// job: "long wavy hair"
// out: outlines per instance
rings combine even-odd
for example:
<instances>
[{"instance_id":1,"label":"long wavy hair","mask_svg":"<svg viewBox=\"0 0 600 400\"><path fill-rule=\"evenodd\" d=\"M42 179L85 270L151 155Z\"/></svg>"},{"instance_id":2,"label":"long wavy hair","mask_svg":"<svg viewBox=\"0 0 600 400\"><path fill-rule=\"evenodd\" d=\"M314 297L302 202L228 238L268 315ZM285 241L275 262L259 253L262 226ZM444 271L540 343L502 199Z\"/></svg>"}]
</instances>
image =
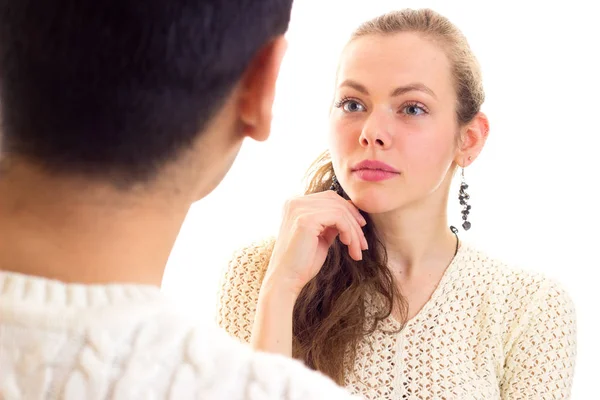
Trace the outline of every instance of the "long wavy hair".
<instances>
[{"instance_id":1,"label":"long wavy hair","mask_svg":"<svg viewBox=\"0 0 600 400\"><path fill-rule=\"evenodd\" d=\"M331 247L322 269L302 290L294 308L293 317L293 357L303 361L308 366L324 373L340 384L344 384L347 370L353 367L359 342L366 336L374 332L395 309L399 313L402 326L406 323L408 306L387 266L387 251L367 213L362 213L368 222L363 231L369 244L369 250L364 252L361 262L351 259L345 246L337 239ZM351 41L367 35L390 35L403 32L415 32L439 44L450 59L457 99L456 114L459 125L467 124L477 115L484 100L480 67L463 34L446 18L429 9L412 10L406 9L385 14L362 24L351 37ZM326 151L313 164L307 174L308 182L305 194L321 192L330 189L334 172L330 156ZM374 308L367 307L368 301L378 306Z\"/></svg>"}]
</instances>

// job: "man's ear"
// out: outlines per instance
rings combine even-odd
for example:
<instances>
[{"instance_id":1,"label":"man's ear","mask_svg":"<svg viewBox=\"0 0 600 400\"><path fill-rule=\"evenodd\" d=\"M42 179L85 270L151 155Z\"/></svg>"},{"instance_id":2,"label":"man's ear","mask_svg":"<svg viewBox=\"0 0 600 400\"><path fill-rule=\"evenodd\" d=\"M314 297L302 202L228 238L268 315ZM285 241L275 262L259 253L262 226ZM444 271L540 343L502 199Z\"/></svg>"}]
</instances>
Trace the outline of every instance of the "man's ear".
<instances>
[{"instance_id":1,"label":"man's ear","mask_svg":"<svg viewBox=\"0 0 600 400\"><path fill-rule=\"evenodd\" d=\"M257 54L251 62L242 78L240 85L240 92L239 113L243 128L242 134L260 142L266 140L270 133L272 114L272 109L275 97L276 83L279 73L282 60L287 48L287 41L283 36L279 36L263 47Z\"/></svg>"},{"instance_id":2,"label":"man's ear","mask_svg":"<svg viewBox=\"0 0 600 400\"><path fill-rule=\"evenodd\" d=\"M456 164L464 168L470 165L475 160L482 150L488 137L489 131L489 121L487 117L484 113L480 112L461 130L461 137L459 149L456 155L455 160Z\"/></svg>"}]
</instances>

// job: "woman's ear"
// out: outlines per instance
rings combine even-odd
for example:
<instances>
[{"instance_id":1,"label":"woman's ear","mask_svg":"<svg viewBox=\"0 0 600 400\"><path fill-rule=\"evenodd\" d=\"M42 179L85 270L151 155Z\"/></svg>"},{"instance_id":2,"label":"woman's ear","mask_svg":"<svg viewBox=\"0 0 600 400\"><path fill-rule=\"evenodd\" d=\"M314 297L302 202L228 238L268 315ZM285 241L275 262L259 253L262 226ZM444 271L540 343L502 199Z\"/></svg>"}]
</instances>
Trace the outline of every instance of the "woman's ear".
<instances>
[{"instance_id":1,"label":"woman's ear","mask_svg":"<svg viewBox=\"0 0 600 400\"><path fill-rule=\"evenodd\" d=\"M475 160L482 150L487 140L489 132L489 121L487 117L483 112L480 112L473 118L474 119L461 129L459 149L455 158L455 163L461 167L466 167L472 163Z\"/></svg>"}]
</instances>

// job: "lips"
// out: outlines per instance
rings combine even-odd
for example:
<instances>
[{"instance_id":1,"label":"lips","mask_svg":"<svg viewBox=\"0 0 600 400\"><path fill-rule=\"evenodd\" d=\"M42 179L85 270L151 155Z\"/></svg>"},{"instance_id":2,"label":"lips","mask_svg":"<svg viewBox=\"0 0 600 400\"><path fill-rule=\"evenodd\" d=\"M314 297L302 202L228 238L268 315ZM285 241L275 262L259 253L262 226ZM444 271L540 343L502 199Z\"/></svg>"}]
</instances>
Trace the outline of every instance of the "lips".
<instances>
[{"instance_id":1,"label":"lips","mask_svg":"<svg viewBox=\"0 0 600 400\"><path fill-rule=\"evenodd\" d=\"M362 170L368 170L381 171L391 173L399 174L399 171L391 166L380 161L374 160L365 160L353 166L352 171L354 172Z\"/></svg>"},{"instance_id":2,"label":"lips","mask_svg":"<svg viewBox=\"0 0 600 400\"><path fill-rule=\"evenodd\" d=\"M394 178L399 176L400 172L394 168L382 162L374 160L365 160L355 165L352 169L352 173L361 180L371 182L377 182Z\"/></svg>"}]
</instances>

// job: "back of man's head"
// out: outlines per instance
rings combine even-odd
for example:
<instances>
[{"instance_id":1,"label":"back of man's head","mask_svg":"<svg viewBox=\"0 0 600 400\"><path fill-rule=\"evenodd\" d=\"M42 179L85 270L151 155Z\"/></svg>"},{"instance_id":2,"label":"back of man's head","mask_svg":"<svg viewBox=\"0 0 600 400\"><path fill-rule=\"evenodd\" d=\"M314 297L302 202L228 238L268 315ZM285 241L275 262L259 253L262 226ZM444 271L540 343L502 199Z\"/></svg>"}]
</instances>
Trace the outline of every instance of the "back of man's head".
<instances>
[{"instance_id":1,"label":"back of man's head","mask_svg":"<svg viewBox=\"0 0 600 400\"><path fill-rule=\"evenodd\" d=\"M74 171L102 178L104 174L115 173L129 181L144 180L152 176L160 166L173 159L200 134L223 103L259 50L271 40L287 31L292 0L25 0L0 0L0 89L3 153L36 162L50 172L67 173Z\"/></svg>"}]
</instances>

